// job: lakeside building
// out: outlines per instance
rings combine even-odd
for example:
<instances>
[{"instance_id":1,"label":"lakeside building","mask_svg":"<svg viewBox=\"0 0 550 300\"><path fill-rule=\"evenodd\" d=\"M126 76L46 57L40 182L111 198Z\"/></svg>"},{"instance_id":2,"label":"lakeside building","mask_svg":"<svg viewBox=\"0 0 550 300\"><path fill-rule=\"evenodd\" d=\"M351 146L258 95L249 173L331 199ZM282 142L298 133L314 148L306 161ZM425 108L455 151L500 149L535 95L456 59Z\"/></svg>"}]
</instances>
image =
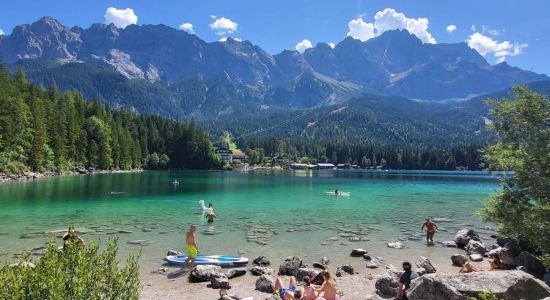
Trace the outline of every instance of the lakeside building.
<instances>
[{"instance_id":1,"label":"lakeside building","mask_svg":"<svg viewBox=\"0 0 550 300\"><path fill-rule=\"evenodd\" d=\"M233 158L232 151L226 148L220 147L215 150L216 154L219 155L222 160L225 164L231 164Z\"/></svg>"},{"instance_id":2,"label":"lakeside building","mask_svg":"<svg viewBox=\"0 0 550 300\"><path fill-rule=\"evenodd\" d=\"M335 165L331 163L318 163L316 167L318 169L334 169L335 167Z\"/></svg>"},{"instance_id":3,"label":"lakeside building","mask_svg":"<svg viewBox=\"0 0 550 300\"><path fill-rule=\"evenodd\" d=\"M246 163L248 162L248 158L246 154L242 152L237 152L239 153L235 153L231 154L232 160L238 160L242 163Z\"/></svg>"}]
</instances>

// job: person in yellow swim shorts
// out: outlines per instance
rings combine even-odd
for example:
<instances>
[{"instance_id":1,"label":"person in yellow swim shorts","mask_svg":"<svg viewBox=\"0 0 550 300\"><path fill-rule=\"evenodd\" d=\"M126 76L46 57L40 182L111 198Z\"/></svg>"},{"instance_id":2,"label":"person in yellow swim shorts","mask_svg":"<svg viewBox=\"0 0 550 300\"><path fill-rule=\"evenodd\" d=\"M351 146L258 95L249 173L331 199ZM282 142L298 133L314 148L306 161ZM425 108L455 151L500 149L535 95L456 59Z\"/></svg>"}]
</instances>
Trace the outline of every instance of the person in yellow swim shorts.
<instances>
[{"instance_id":1,"label":"person in yellow swim shorts","mask_svg":"<svg viewBox=\"0 0 550 300\"><path fill-rule=\"evenodd\" d=\"M196 227L195 225L191 225L190 229L186 234L186 242L188 257L184 263L182 267L182 269L189 265L190 266L194 266L195 260L199 252L199 249L196 244L196 234L195 236Z\"/></svg>"}]
</instances>

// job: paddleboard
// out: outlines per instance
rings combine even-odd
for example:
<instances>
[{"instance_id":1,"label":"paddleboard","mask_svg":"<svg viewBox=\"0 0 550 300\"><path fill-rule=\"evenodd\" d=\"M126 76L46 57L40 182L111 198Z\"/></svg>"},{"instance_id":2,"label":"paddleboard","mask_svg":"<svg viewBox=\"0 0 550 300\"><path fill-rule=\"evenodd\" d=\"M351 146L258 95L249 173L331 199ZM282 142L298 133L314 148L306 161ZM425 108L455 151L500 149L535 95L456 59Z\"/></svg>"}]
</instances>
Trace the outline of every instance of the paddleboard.
<instances>
[{"instance_id":1,"label":"paddleboard","mask_svg":"<svg viewBox=\"0 0 550 300\"><path fill-rule=\"evenodd\" d=\"M238 256L218 255L198 255L195 260L195 265L218 265L222 266L227 265L244 265L248 263L248 258ZM187 259L187 255L167 255L164 260L168 262L168 264L175 265L182 265Z\"/></svg>"},{"instance_id":2,"label":"paddleboard","mask_svg":"<svg viewBox=\"0 0 550 300\"><path fill-rule=\"evenodd\" d=\"M334 192L325 192L325 195L329 196L348 197L352 194L349 192L338 192L338 194L337 194Z\"/></svg>"}]
</instances>

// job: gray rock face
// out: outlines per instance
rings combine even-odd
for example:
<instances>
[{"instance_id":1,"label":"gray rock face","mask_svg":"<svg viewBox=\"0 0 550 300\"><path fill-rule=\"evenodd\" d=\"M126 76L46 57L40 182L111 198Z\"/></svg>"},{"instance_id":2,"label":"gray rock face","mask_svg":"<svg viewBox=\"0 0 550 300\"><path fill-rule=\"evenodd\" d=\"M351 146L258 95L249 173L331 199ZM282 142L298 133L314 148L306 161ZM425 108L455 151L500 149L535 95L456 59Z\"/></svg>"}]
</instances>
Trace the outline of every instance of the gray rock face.
<instances>
[{"instance_id":1,"label":"gray rock face","mask_svg":"<svg viewBox=\"0 0 550 300\"><path fill-rule=\"evenodd\" d=\"M273 293L273 285L275 281L274 279L267 275L261 275L256 281L255 286L258 291L269 293Z\"/></svg>"},{"instance_id":2,"label":"gray rock face","mask_svg":"<svg viewBox=\"0 0 550 300\"><path fill-rule=\"evenodd\" d=\"M359 248L357 249L353 249L351 253L350 252L350 256L355 257L361 257L369 252L363 249Z\"/></svg>"},{"instance_id":3,"label":"gray rock face","mask_svg":"<svg viewBox=\"0 0 550 300\"><path fill-rule=\"evenodd\" d=\"M429 274L420 277L412 281L408 296L410 300L430 299L431 300L467 300L489 290L490 290L500 299L523 299L530 300L541 299L550 296L550 288L545 286L543 282L526 273L519 271L496 271L494 272L477 272L461 274L449 273L443 273Z\"/></svg>"},{"instance_id":4,"label":"gray rock face","mask_svg":"<svg viewBox=\"0 0 550 300\"><path fill-rule=\"evenodd\" d=\"M296 279L299 281L302 281L304 277L308 276L309 277L313 279L320 273L318 271L312 268L299 268L296 275Z\"/></svg>"},{"instance_id":5,"label":"gray rock face","mask_svg":"<svg viewBox=\"0 0 550 300\"><path fill-rule=\"evenodd\" d=\"M453 265L462 267L467 260L467 257L463 255L459 254L455 254L451 256L451 260Z\"/></svg>"},{"instance_id":6,"label":"gray rock face","mask_svg":"<svg viewBox=\"0 0 550 300\"><path fill-rule=\"evenodd\" d=\"M500 251L500 260L505 264L511 266L517 266L516 258L522 251L517 242L517 241L512 239L505 244Z\"/></svg>"},{"instance_id":7,"label":"gray rock face","mask_svg":"<svg viewBox=\"0 0 550 300\"><path fill-rule=\"evenodd\" d=\"M338 266L335 273L337 277L340 277L346 274L352 275L355 274L353 265L345 264L344 265Z\"/></svg>"},{"instance_id":8,"label":"gray rock face","mask_svg":"<svg viewBox=\"0 0 550 300\"><path fill-rule=\"evenodd\" d=\"M522 251L515 259L517 265L525 267L527 272L532 275L540 279L541 280L546 272L544 264L537 257L526 251Z\"/></svg>"},{"instance_id":9,"label":"gray rock face","mask_svg":"<svg viewBox=\"0 0 550 300\"><path fill-rule=\"evenodd\" d=\"M478 241L480 240L479 236L474 230L466 228L459 230L456 234L454 240L458 247L465 247L471 239L472 240Z\"/></svg>"},{"instance_id":10,"label":"gray rock face","mask_svg":"<svg viewBox=\"0 0 550 300\"><path fill-rule=\"evenodd\" d=\"M258 276L263 275L270 275L274 274L274 270L270 268L257 266L255 266L249 270L254 275Z\"/></svg>"},{"instance_id":11,"label":"gray rock face","mask_svg":"<svg viewBox=\"0 0 550 300\"><path fill-rule=\"evenodd\" d=\"M241 276L246 274L246 269L244 268L232 268L234 269L227 270L225 273L225 274L229 279Z\"/></svg>"},{"instance_id":12,"label":"gray rock face","mask_svg":"<svg viewBox=\"0 0 550 300\"><path fill-rule=\"evenodd\" d=\"M421 256L416 260L416 265L417 267L425 269L426 273L435 273L436 271L435 267L434 267L429 259L425 257Z\"/></svg>"},{"instance_id":13,"label":"gray rock face","mask_svg":"<svg viewBox=\"0 0 550 300\"><path fill-rule=\"evenodd\" d=\"M397 289L399 285L399 281L398 277L392 276L388 274L383 274L385 275L378 275L376 276L375 287L378 292L383 295L395 296L396 290Z\"/></svg>"},{"instance_id":14,"label":"gray rock face","mask_svg":"<svg viewBox=\"0 0 550 300\"><path fill-rule=\"evenodd\" d=\"M278 275L297 276L298 270L299 269L305 266L302 261L300 257L294 256L290 256L292 257L287 257L284 262L280 265Z\"/></svg>"},{"instance_id":15,"label":"gray rock face","mask_svg":"<svg viewBox=\"0 0 550 300\"><path fill-rule=\"evenodd\" d=\"M253 260L253 264L261 266L267 266L271 264L271 262L264 256L259 256L259 257Z\"/></svg>"},{"instance_id":16,"label":"gray rock face","mask_svg":"<svg viewBox=\"0 0 550 300\"><path fill-rule=\"evenodd\" d=\"M477 262L481 261L483 260L483 256L479 254L475 253L474 254L470 254L469 256L470 260Z\"/></svg>"},{"instance_id":17,"label":"gray rock face","mask_svg":"<svg viewBox=\"0 0 550 300\"><path fill-rule=\"evenodd\" d=\"M230 289L231 285L226 275L222 273L216 273L211 276L210 280L211 284L211 288L216 289L224 288L225 289Z\"/></svg>"},{"instance_id":18,"label":"gray rock face","mask_svg":"<svg viewBox=\"0 0 550 300\"><path fill-rule=\"evenodd\" d=\"M487 251L486 247L485 246L482 242L474 240L470 240L466 246L465 247L466 252L469 254L477 254L484 255Z\"/></svg>"},{"instance_id":19,"label":"gray rock face","mask_svg":"<svg viewBox=\"0 0 550 300\"><path fill-rule=\"evenodd\" d=\"M445 241L441 243L444 245L442 246L449 247L455 247L456 249L457 245L455 241Z\"/></svg>"},{"instance_id":20,"label":"gray rock face","mask_svg":"<svg viewBox=\"0 0 550 300\"><path fill-rule=\"evenodd\" d=\"M209 281L213 275L217 274L221 271L221 267L219 266L207 265L197 265L190 273L189 278L191 282L200 282Z\"/></svg>"}]
</instances>

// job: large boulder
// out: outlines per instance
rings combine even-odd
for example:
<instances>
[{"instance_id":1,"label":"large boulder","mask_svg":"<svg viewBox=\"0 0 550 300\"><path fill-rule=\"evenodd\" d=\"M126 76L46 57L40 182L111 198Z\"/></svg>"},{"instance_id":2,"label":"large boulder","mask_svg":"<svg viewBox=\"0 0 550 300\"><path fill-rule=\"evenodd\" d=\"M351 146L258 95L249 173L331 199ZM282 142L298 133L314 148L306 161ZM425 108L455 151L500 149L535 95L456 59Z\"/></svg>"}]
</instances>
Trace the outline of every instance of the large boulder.
<instances>
[{"instance_id":1,"label":"large boulder","mask_svg":"<svg viewBox=\"0 0 550 300\"><path fill-rule=\"evenodd\" d=\"M253 260L253 264L261 266L267 266L271 264L271 262L264 256L260 256Z\"/></svg>"},{"instance_id":2,"label":"large boulder","mask_svg":"<svg viewBox=\"0 0 550 300\"><path fill-rule=\"evenodd\" d=\"M221 271L221 267L220 266L208 265L198 265L190 272L189 279L192 282L201 282L210 281L211 277L216 274L217 274Z\"/></svg>"},{"instance_id":3,"label":"large boulder","mask_svg":"<svg viewBox=\"0 0 550 300\"><path fill-rule=\"evenodd\" d=\"M435 273L436 271L435 267L434 267L429 259L423 256L420 256L416 261L416 266L424 269L426 273Z\"/></svg>"},{"instance_id":4,"label":"large boulder","mask_svg":"<svg viewBox=\"0 0 550 300\"><path fill-rule=\"evenodd\" d=\"M238 277L246 274L246 269L244 268L234 268L226 271L225 274L229 279L236 277Z\"/></svg>"},{"instance_id":5,"label":"large boulder","mask_svg":"<svg viewBox=\"0 0 550 300\"><path fill-rule=\"evenodd\" d=\"M474 230L466 228L463 228L456 233L454 240L458 247L465 247L468 243L470 240L474 240L478 241L480 240L479 236Z\"/></svg>"},{"instance_id":6,"label":"large boulder","mask_svg":"<svg viewBox=\"0 0 550 300\"><path fill-rule=\"evenodd\" d=\"M274 279L267 275L261 275L256 281L255 286L258 291L269 293L273 293L273 289Z\"/></svg>"},{"instance_id":7,"label":"large boulder","mask_svg":"<svg viewBox=\"0 0 550 300\"><path fill-rule=\"evenodd\" d=\"M389 274L385 274L383 275L378 275L374 278L376 279L375 283L375 287L378 293L383 295L390 296L395 296L396 290L399 286L399 277L396 277Z\"/></svg>"},{"instance_id":8,"label":"large boulder","mask_svg":"<svg viewBox=\"0 0 550 300\"><path fill-rule=\"evenodd\" d=\"M530 300L541 299L550 296L550 288L545 286L543 282L524 272L520 271L497 271L493 272L477 272L457 274L455 273L441 273L429 274L420 277L412 281L410 290L407 294L410 300L430 299L433 300L467 300L480 294L490 290L500 299L521 299Z\"/></svg>"},{"instance_id":9,"label":"large boulder","mask_svg":"<svg viewBox=\"0 0 550 300\"><path fill-rule=\"evenodd\" d=\"M227 289L231 289L231 285L226 275L222 273L216 273L211 276L210 280L211 284L211 288L216 289L221 289L219 288Z\"/></svg>"},{"instance_id":10,"label":"large boulder","mask_svg":"<svg viewBox=\"0 0 550 300\"><path fill-rule=\"evenodd\" d=\"M254 275L258 276L263 275L270 275L274 274L274 270L270 268L258 266L255 266L249 270Z\"/></svg>"},{"instance_id":11,"label":"large boulder","mask_svg":"<svg viewBox=\"0 0 550 300\"><path fill-rule=\"evenodd\" d=\"M464 264L468 259L466 256L459 254L455 254L451 256L451 260L453 265L457 266L462 267Z\"/></svg>"},{"instance_id":12,"label":"large boulder","mask_svg":"<svg viewBox=\"0 0 550 300\"><path fill-rule=\"evenodd\" d=\"M517 266L516 258L522 251L517 240L512 239L509 241L501 248L499 257L502 262L506 265L511 266Z\"/></svg>"},{"instance_id":13,"label":"large boulder","mask_svg":"<svg viewBox=\"0 0 550 300\"><path fill-rule=\"evenodd\" d=\"M312 268L299 268L297 273L296 276L296 280L300 281L304 280L302 279L307 276L313 279L314 278L320 273L316 270Z\"/></svg>"},{"instance_id":14,"label":"large boulder","mask_svg":"<svg viewBox=\"0 0 550 300\"><path fill-rule=\"evenodd\" d=\"M546 272L545 267L541 260L527 251L522 251L515 259L518 266L522 266L526 268L526 272L540 279L542 279Z\"/></svg>"},{"instance_id":15,"label":"large boulder","mask_svg":"<svg viewBox=\"0 0 550 300\"><path fill-rule=\"evenodd\" d=\"M294 256L290 256L292 257L287 257L284 262L280 265L278 275L297 276L298 270L299 269L305 266L302 261L300 257Z\"/></svg>"},{"instance_id":16,"label":"large boulder","mask_svg":"<svg viewBox=\"0 0 550 300\"><path fill-rule=\"evenodd\" d=\"M487 251L486 247L485 246L482 242L474 240L470 240L466 246L465 247L465 251L469 254L477 254L484 255Z\"/></svg>"}]
</instances>

